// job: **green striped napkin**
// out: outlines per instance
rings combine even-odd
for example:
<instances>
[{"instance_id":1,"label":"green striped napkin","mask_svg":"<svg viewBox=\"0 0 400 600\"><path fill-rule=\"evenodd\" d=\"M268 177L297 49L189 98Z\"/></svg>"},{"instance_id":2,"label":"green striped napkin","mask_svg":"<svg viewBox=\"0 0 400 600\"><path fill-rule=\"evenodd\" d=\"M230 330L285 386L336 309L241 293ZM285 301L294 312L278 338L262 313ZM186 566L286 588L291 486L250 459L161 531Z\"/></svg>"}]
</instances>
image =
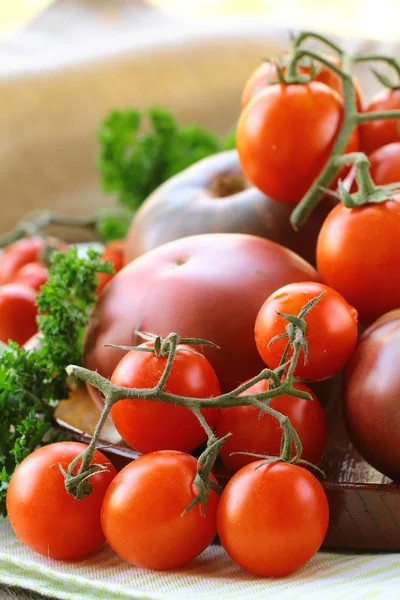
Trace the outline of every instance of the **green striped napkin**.
<instances>
[{"instance_id":1,"label":"green striped napkin","mask_svg":"<svg viewBox=\"0 0 400 600\"><path fill-rule=\"evenodd\" d=\"M352 600L375 599L400 599L400 554L367 554L319 552L310 563L291 576L277 580L261 579L244 572L229 559L221 547L213 545L188 566L173 572L153 572L133 567L121 560L106 546L94 556L84 561L64 563L48 559L36 554L17 541L7 521L0 519L0 582L12 586L20 586L56 598L68 600L126 600L130 599L163 600L213 600L244 600L270 598L282 600L304 599L333 600L348 598Z\"/></svg>"}]
</instances>

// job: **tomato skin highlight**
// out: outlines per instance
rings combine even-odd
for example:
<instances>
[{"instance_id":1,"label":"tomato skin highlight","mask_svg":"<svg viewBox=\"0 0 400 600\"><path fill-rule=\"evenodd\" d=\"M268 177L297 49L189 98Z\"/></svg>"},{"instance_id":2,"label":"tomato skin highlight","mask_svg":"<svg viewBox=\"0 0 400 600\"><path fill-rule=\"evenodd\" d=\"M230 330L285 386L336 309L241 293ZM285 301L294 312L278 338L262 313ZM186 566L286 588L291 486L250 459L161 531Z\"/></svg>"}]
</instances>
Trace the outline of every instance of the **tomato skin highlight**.
<instances>
[{"instance_id":1,"label":"tomato skin highlight","mask_svg":"<svg viewBox=\"0 0 400 600\"><path fill-rule=\"evenodd\" d=\"M20 268L15 275L13 279L13 283L20 283L26 285L39 292L41 287L47 282L48 278L48 273L47 269L43 263L37 261L35 262L28 263Z\"/></svg>"},{"instance_id":2,"label":"tomato skin highlight","mask_svg":"<svg viewBox=\"0 0 400 600\"><path fill-rule=\"evenodd\" d=\"M334 208L325 221L321 229L317 244L317 266L322 281L336 290L358 311L360 323L369 324L385 313L400 306L400 279L394 275L400 268L400 194L394 194L392 200L377 204L372 204L350 209L341 204Z\"/></svg>"},{"instance_id":3,"label":"tomato skin highlight","mask_svg":"<svg viewBox=\"0 0 400 600\"><path fill-rule=\"evenodd\" d=\"M10 339L22 345L32 337L38 330L36 320L37 315L36 298L36 293L31 287L18 283L10 283L0 287L0 341L7 343Z\"/></svg>"},{"instance_id":4,"label":"tomato skin highlight","mask_svg":"<svg viewBox=\"0 0 400 600\"><path fill-rule=\"evenodd\" d=\"M255 331L255 337L258 350L264 362L269 368L274 369L278 367L287 344L287 338L275 340L269 347L269 342L277 335L285 333L287 321L276 312L296 315L312 299L323 293L325 294L305 317L307 327L305 335L308 342L308 360L304 365L304 352L301 351L295 371L295 376L314 381L319 381L327 378L339 372L349 360L355 348L357 340L357 311L353 309L339 293L325 285L312 282L290 284L278 290L269 297L261 308L256 320ZM293 354L289 349L288 358Z\"/></svg>"},{"instance_id":5,"label":"tomato skin highlight","mask_svg":"<svg viewBox=\"0 0 400 600\"><path fill-rule=\"evenodd\" d=\"M371 121L360 124L360 148L364 153L369 154L375 150L390 143L400 141L400 137L398 129L398 119L383 119L381 120ZM384 88L372 98L369 104L363 112L373 112L400 109L400 89L393 90Z\"/></svg>"},{"instance_id":6,"label":"tomato skin highlight","mask_svg":"<svg viewBox=\"0 0 400 600\"><path fill-rule=\"evenodd\" d=\"M121 558L138 567L160 570L174 569L182 566L196 557L206 549L216 535L216 516L219 499L218 493L212 490L207 500L205 517L201 505L197 505L182 515L185 509L194 498L196 494L193 482L195 477L197 462L194 457L184 453L173 451L160 451L144 455L128 465L119 473L110 486L103 501L102 512L102 523L104 532L110 545Z\"/></svg>"},{"instance_id":7,"label":"tomato skin highlight","mask_svg":"<svg viewBox=\"0 0 400 600\"><path fill-rule=\"evenodd\" d=\"M207 439L207 434L194 414L188 408L151 400L133 400L125 399L118 402L111 408L111 415L115 426L124 440L136 450L142 453L153 452L157 450L178 450L184 452L191 452ZM178 346L175 359L164 389L168 392L177 395L198 398L209 398L219 395L220 391L218 380L214 370L205 357L193 353L191 347L182 344ZM111 381L119 386L151 389L157 385L166 365L167 357L158 357L153 353L137 351L133 350L124 356L113 373ZM201 410L210 427L214 426L218 417L219 408ZM141 345L149 348L155 346L151 341Z\"/></svg>"},{"instance_id":8,"label":"tomato skin highlight","mask_svg":"<svg viewBox=\"0 0 400 600\"><path fill-rule=\"evenodd\" d=\"M237 131L237 147L243 171L251 182L265 194L278 201L296 204L300 201L321 171L328 159L343 119L343 102L339 95L326 85L318 82L312 82L308 84L276 85L268 87L252 99L240 116Z\"/></svg>"},{"instance_id":9,"label":"tomato skin highlight","mask_svg":"<svg viewBox=\"0 0 400 600\"><path fill-rule=\"evenodd\" d=\"M251 462L258 460L257 458L234 453L244 451L267 456L279 456L282 436L282 430L277 420L273 416L266 414L260 417L260 409L254 406L238 406L221 409L216 428L216 437L221 438L229 433L233 434L224 443L220 452L220 456L225 466L231 471L235 472ZM323 455L326 443L327 429L325 413L317 397L307 385L299 382L294 384L294 388L310 393L313 399L307 400L286 395L274 398L270 401L269 406L287 416L301 439L303 449L301 458L313 464L318 465ZM241 395L257 394L270 389L267 381L263 380L253 386ZM293 444L292 457L295 453L295 449Z\"/></svg>"},{"instance_id":10,"label":"tomato skin highlight","mask_svg":"<svg viewBox=\"0 0 400 600\"><path fill-rule=\"evenodd\" d=\"M88 447L83 444L74 442L60 442L39 448L22 461L12 476L7 493L7 510L10 523L20 541L36 552L57 560L76 560L88 556L97 550L104 542L105 538L101 528L100 516L101 504L107 488L116 474L116 470L107 458L96 449L92 463L106 464L108 470L90 477L89 481L93 487L91 494L79 501L66 491L63 476L59 468L59 463L66 469L71 461L80 453Z\"/></svg>"},{"instance_id":11,"label":"tomato skin highlight","mask_svg":"<svg viewBox=\"0 0 400 600\"><path fill-rule=\"evenodd\" d=\"M224 548L234 561L249 572L263 577L280 577L294 572L311 559L321 546L327 530L329 518L329 509L325 493L319 481L306 469L292 464L277 462L262 466L262 461L258 461L245 466L233 476L222 493L218 509L217 522L218 535Z\"/></svg>"}]
</instances>

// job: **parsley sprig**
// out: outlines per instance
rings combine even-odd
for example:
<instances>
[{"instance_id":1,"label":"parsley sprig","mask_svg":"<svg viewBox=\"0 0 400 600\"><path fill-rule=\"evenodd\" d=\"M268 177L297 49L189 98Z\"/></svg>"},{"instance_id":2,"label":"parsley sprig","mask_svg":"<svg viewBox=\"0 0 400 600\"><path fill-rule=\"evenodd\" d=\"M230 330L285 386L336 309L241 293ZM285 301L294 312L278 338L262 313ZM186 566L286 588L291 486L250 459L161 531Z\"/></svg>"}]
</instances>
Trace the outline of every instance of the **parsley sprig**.
<instances>
[{"instance_id":1,"label":"parsley sprig","mask_svg":"<svg viewBox=\"0 0 400 600\"><path fill-rule=\"evenodd\" d=\"M85 258L79 257L76 249L71 249L68 253L54 252L47 283L42 287L37 299L39 315L38 326L42 336L39 348L28 351L11 342L0 356L0 514L6 514L5 499L9 480L18 464L37 447L53 440L55 433L51 431L54 411L59 401L68 397L69 389L66 368L70 363L81 364L83 332L88 321L90 310L94 302L94 295L97 285L96 272L113 272L110 264L101 262L98 252L90 250Z\"/></svg>"}]
</instances>

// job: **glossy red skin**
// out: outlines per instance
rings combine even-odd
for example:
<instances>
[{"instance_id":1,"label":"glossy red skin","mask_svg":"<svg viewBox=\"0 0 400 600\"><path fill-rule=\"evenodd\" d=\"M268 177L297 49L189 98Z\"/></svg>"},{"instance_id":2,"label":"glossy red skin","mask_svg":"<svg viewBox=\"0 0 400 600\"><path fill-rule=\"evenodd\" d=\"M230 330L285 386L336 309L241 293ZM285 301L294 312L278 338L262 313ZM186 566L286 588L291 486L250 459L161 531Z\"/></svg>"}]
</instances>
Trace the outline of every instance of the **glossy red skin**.
<instances>
[{"instance_id":1,"label":"glossy red skin","mask_svg":"<svg viewBox=\"0 0 400 600\"><path fill-rule=\"evenodd\" d=\"M38 292L42 286L47 282L48 278L48 271L44 264L37 261L35 262L28 263L20 268L15 275L13 279L13 283L20 283L26 285L30 287Z\"/></svg>"},{"instance_id":2,"label":"glossy red skin","mask_svg":"<svg viewBox=\"0 0 400 600\"><path fill-rule=\"evenodd\" d=\"M396 481L400 481L400 446L399 441L400 419L400 315L394 314L372 326L366 331L347 368L344 387L344 415L350 438L359 452L376 469Z\"/></svg>"},{"instance_id":3,"label":"glossy red skin","mask_svg":"<svg viewBox=\"0 0 400 600\"><path fill-rule=\"evenodd\" d=\"M260 419L260 409L254 406L240 406L221 409L216 428L216 437L221 438L229 433L233 434L224 443L220 452L220 456L225 466L231 471L235 472L250 462L254 462L257 458L234 453L244 451L265 456L279 456L282 437L282 430L276 418L265 413ZM310 393L313 399L305 400L286 395L271 399L269 406L273 409L289 417L291 423L301 439L303 449L301 458L318 466L325 450L327 430L325 413L317 397L305 383L296 383L295 388ZM241 395L257 394L269 390L269 384L264 379L253 386ZM295 448L293 444L292 456L295 456Z\"/></svg>"},{"instance_id":4,"label":"glossy red skin","mask_svg":"<svg viewBox=\"0 0 400 600\"><path fill-rule=\"evenodd\" d=\"M285 333L287 321L276 312L296 315L312 299L323 293L325 294L304 318L307 324L306 337L308 343L308 360L304 365L304 354L302 350L295 370L295 376L313 381L319 381L332 376L340 371L346 364L354 351L357 341L357 312L334 290L322 284L313 282L303 282L286 286L278 290L268 298L262 307L257 317L255 328L255 337L258 350L265 363L269 368L274 369L278 367L287 344L287 338L276 339L269 347L269 342L277 335ZM292 356L290 350L287 357Z\"/></svg>"},{"instance_id":5,"label":"glossy red skin","mask_svg":"<svg viewBox=\"0 0 400 600\"><path fill-rule=\"evenodd\" d=\"M216 534L216 517L219 495L212 489L207 500L205 517L201 505L196 505L184 515L181 514L198 493L193 483L196 472L197 461L194 457L184 453L171 451L163 451L144 455L128 465L120 472L109 487L102 506L102 523L104 532L110 545L121 558L136 566L149 569L164 570L179 568L203 552L212 541Z\"/></svg>"},{"instance_id":6,"label":"glossy red skin","mask_svg":"<svg viewBox=\"0 0 400 600\"><path fill-rule=\"evenodd\" d=\"M394 275L400 271L400 194L394 194L392 200L383 203L367 205L358 208L350 209L341 204L334 208L323 224L317 243L317 267L323 283L336 289L358 311L360 323L369 324L385 313L400 306L400 279Z\"/></svg>"},{"instance_id":7,"label":"glossy red skin","mask_svg":"<svg viewBox=\"0 0 400 600\"><path fill-rule=\"evenodd\" d=\"M399 142L400 138L397 119L383 119L374 121L367 122L360 125L360 149L367 154L369 154L378 148L393 142ZM400 110L400 89L392 90L385 88L373 97L363 112L373 112L389 110Z\"/></svg>"},{"instance_id":8,"label":"glossy red skin","mask_svg":"<svg viewBox=\"0 0 400 600\"><path fill-rule=\"evenodd\" d=\"M277 72L275 63L268 61L262 63L252 74L246 83L243 91L241 105L242 111L252 98L270 85L269 80L277 81ZM314 81L326 84L329 87L342 96L342 80L338 75L324 65L318 65L317 68L319 71L313 80ZM354 85L356 93L357 110L362 111L362 92L358 82L354 77ZM302 74L310 74L310 67L305 65L301 65L298 70ZM341 63L335 57L327 55L323 55L335 64L339 65ZM282 67L283 73L286 73L286 67Z\"/></svg>"},{"instance_id":9,"label":"glossy red skin","mask_svg":"<svg viewBox=\"0 0 400 600\"><path fill-rule=\"evenodd\" d=\"M246 570L257 575L267 577L280 577L294 572L311 559L321 546L327 530L329 518L328 502L322 486L310 472L299 466L278 462L259 467L263 461L248 464L233 476L224 490L218 507L217 528L222 545L233 560Z\"/></svg>"},{"instance_id":10,"label":"glossy red skin","mask_svg":"<svg viewBox=\"0 0 400 600\"><path fill-rule=\"evenodd\" d=\"M110 262L112 265L114 270L114 274L120 271L124 265L124 240L115 240L107 244L101 256L102 260ZM107 284L113 277L114 275L109 274L105 273L98 273L98 286L96 291L96 295L100 294Z\"/></svg>"},{"instance_id":11,"label":"glossy red skin","mask_svg":"<svg viewBox=\"0 0 400 600\"><path fill-rule=\"evenodd\" d=\"M36 320L37 315L36 298L36 293L31 287L18 283L10 283L0 287L0 341L7 343L10 339L22 345L34 335L38 331Z\"/></svg>"},{"instance_id":12,"label":"glossy red skin","mask_svg":"<svg viewBox=\"0 0 400 600\"><path fill-rule=\"evenodd\" d=\"M63 477L59 465L66 469L71 461L88 446L74 442L60 442L43 447L30 454L17 468L11 479L7 493L7 510L10 523L20 541L33 550L48 557L58 560L74 560L81 559L95 552L105 541L101 526L100 518L101 504L107 488L116 474L116 470L107 458L96 449L92 463L107 465L107 471L92 476L89 480L93 487L91 494L79 501L66 491Z\"/></svg>"},{"instance_id":13,"label":"glossy red skin","mask_svg":"<svg viewBox=\"0 0 400 600\"><path fill-rule=\"evenodd\" d=\"M179 239L152 250L129 264L116 275L101 295L95 308L85 336L84 355L85 367L97 370L108 378L125 352L103 347L107 343L132 345L135 330L150 331L164 337L174 331L182 337L196 337L212 341L222 349L204 348L204 354L215 370L223 392L234 389L237 385L258 373L263 367L254 342L254 323L260 307L266 298L276 289L292 281L317 280L317 272L297 255L278 245L258 237L238 234L210 234Z\"/></svg>"},{"instance_id":14,"label":"glossy red skin","mask_svg":"<svg viewBox=\"0 0 400 600\"><path fill-rule=\"evenodd\" d=\"M278 201L294 204L299 202L321 171L329 157L343 118L343 102L339 95L326 85L318 82L313 82L309 84L275 85L268 87L252 99L241 114L237 129L237 148L244 173L254 186L265 194Z\"/></svg>"},{"instance_id":15,"label":"glossy red skin","mask_svg":"<svg viewBox=\"0 0 400 600\"><path fill-rule=\"evenodd\" d=\"M111 415L115 426L124 440L138 452L145 453L161 450L178 450L184 452L191 452L207 439L207 434L192 411L187 408L150 400L125 400L118 401L112 408ZM165 386L165 391L177 395L194 398L210 398L220 395L220 389L217 377L212 367L205 357L194 354L189 346L179 345L173 365ZM118 386L151 389L157 385L165 368L167 357L158 357L152 353L137 351L132 351L124 356L114 371L111 381ZM202 413L210 427L214 428L220 409L202 409ZM149 342L142 345L146 347L154 347L153 343Z\"/></svg>"},{"instance_id":16,"label":"glossy red skin","mask_svg":"<svg viewBox=\"0 0 400 600\"><path fill-rule=\"evenodd\" d=\"M54 238L42 238L38 236L34 236L19 240L8 246L0 258L0 286L12 282L19 269L28 263L40 261L41 254L48 243L53 247L59 247L60 250L64 251L68 250L68 246Z\"/></svg>"}]
</instances>

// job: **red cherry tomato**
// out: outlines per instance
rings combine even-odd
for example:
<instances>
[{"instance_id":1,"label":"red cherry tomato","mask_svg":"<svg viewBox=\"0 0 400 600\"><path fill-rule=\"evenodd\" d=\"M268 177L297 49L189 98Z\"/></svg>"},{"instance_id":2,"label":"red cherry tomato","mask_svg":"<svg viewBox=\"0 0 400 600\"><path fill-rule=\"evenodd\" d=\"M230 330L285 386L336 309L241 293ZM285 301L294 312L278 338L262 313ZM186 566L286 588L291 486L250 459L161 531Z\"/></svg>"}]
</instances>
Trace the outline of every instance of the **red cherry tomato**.
<instances>
[{"instance_id":1,"label":"red cherry tomato","mask_svg":"<svg viewBox=\"0 0 400 600\"><path fill-rule=\"evenodd\" d=\"M256 320L255 331L256 345L261 356L266 365L272 369L278 367L287 344L287 338L278 339L269 344L275 336L286 332L287 321L277 313L283 313L297 315L303 307L312 299L324 292L324 295L305 317L307 326L305 334L308 342L308 360L304 365L304 354L302 350L295 371L296 376L314 381L318 381L331 376L338 372L346 365L354 350L357 340L357 312L347 304L346 300L333 289L319 283L311 282L290 284L278 290L269 297L261 308ZM288 357L293 353L290 349Z\"/></svg>"},{"instance_id":2,"label":"red cherry tomato","mask_svg":"<svg viewBox=\"0 0 400 600\"><path fill-rule=\"evenodd\" d=\"M381 120L371 121L360 124L360 147L363 152L369 154L378 148L390 143L400 141L399 128L398 130L399 119L383 119ZM366 107L364 112L373 112L389 110L400 110L400 89L393 90L385 88L372 98L368 106Z\"/></svg>"},{"instance_id":3,"label":"red cherry tomato","mask_svg":"<svg viewBox=\"0 0 400 600\"><path fill-rule=\"evenodd\" d=\"M254 185L265 194L276 200L295 204L300 201L322 169L329 157L343 118L343 102L339 95L326 85L318 82L311 82L310 84L276 85L270 86L253 98L242 113L239 120L237 131L237 147L241 164L245 174Z\"/></svg>"},{"instance_id":4,"label":"red cherry tomato","mask_svg":"<svg viewBox=\"0 0 400 600\"><path fill-rule=\"evenodd\" d=\"M106 285L112 279L114 275L122 269L124 265L124 240L116 240L107 244L101 256L102 260L110 262L112 264L114 271L113 275L105 273L100 273L97 275L98 279L98 286L96 291L96 295L99 295Z\"/></svg>"},{"instance_id":5,"label":"red cherry tomato","mask_svg":"<svg viewBox=\"0 0 400 600\"><path fill-rule=\"evenodd\" d=\"M235 474L224 490L219 503L217 519L217 528L222 545L233 560L246 570L259 576L276 577L287 575L297 570L313 557L321 545L326 534L329 518L328 503L323 488L316 478L307 470L296 465L277 462L261 466L263 460L247 465Z\"/></svg>"},{"instance_id":6,"label":"red cherry tomato","mask_svg":"<svg viewBox=\"0 0 400 600\"><path fill-rule=\"evenodd\" d=\"M234 453L243 451L266 456L279 456L282 437L282 430L277 420L272 416L265 413L260 418L260 409L254 406L238 406L220 410L215 433L219 439L230 433L232 434L224 443L220 452L220 457L227 468L234 472L258 458ZM326 419L324 411L317 397L305 383L295 383L294 388L310 393L313 399L311 401L284 395L271 400L269 406L287 416L300 437L303 449L301 457L311 463L318 466L324 452L326 443ZM269 386L268 382L264 380L257 383L241 395L257 394L268 390ZM293 456L296 451L293 445Z\"/></svg>"},{"instance_id":7,"label":"red cherry tomato","mask_svg":"<svg viewBox=\"0 0 400 600\"><path fill-rule=\"evenodd\" d=\"M277 72L276 65L272 62L268 61L261 64L252 74L245 85L242 96L241 106L243 110L253 97L270 85L269 81L277 81ZM324 84L331 88L340 95L342 95L342 82L340 77L330 69L323 64L317 66L318 72L313 80ZM362 110L362 93L358 82L354 77L354 84L356 95L357 108L359 112ZM299 65L299 72L306 75L310 74L310 66L306 65ZM333 63L340 66L340 62L336 57L329 55L323 55ZM282 68L284 74L287 71L284 65Z\"/></svg>"},{"instance_id":8,"label":"red cherry tomato","mask_svg":"<svg viewBox=\"0 0 400 600\"><path fill-rule=\"evenodd\" d=\"M8 246L0 258L0 285L12 282L16 274L21 267L29 263L40 261L42 252L48 244L49 245L63 251L67 251L69 246L54 238L42 238L34 235L34 237L24 238Z\"/></svg>"},{"instance_id":9,"label":"red cherry tomato","mask_svg":"<svg viewBox=\"0 0 400 600\"><path fill-rule=\"evenodd\" d=\"M139 452L145 453L157 450L178 450L188 452L193 450L207 439L206 433L193 413L187 408L150 400L121 400L112 407L111 414L115 426L125 441ZM196 398L209 398L219 395L220 391L218 380L213 368L204 356L193 353L189 346L179 345L175 359L164 390L177 395ZM124 356L117 366L110 381L119 386L150 389L158 384L168 358L152 353L133 350ZM202 413L211 427L215 425L220 409L202 409ZM154 343L146 342L143 347L154 347Z\"/></svg>"},{"instance_id":10,"label":"red cherry tomato","mask_svg":"<svg viewBox=\"0 0 400 600\"><path fill-rule=\"evenodd\" d=\"M10 339L22 345L34 335L37 331L37 326L36 319L37 315L36 298L36 292L28 286L17 283L11 283L0 287L0 341L7 343Z\"/></svg>"},{"instance_id":11,"label":"red cherry tomato","mask_svg":"<svg viewBox=\"0 0 400 600\"><path fill-rule=\"evenodd\" d=\"M13 279L13 283L20 283L28 286L32 288L37 291L47 282L48 278L48 273L47 269L43 263L39 262L31 262L23 266L18 270Z\"/></svg>"},{"instance_id":12,"label":"red cherry tomato","mask_svg":"<svg viewBox=\"0 0 400 600\"><path fill-rule=\"evenodd\" d=\"M383 185L393 183L400 182L400 142L395 142L377 149L368 157L370 162L370 173L373 180L377 185ZM358 186L354 178L350 191L353 193L357 191Z\"/></svg>"},{"instance_id":13,"label":"red cherry tomato","mask_svg":"<svg viewBox=\"0 0 400 600\"><path fill-rule=\"evenodd\" d=\"M87 447L83 444L72 442L62 442L44 446L31 454L18 466L11 479L7 493L7 510L10 523L18 538L27 546L39 553L56 560L76 560L90 555L104 543L105 539L101 526L100 516L101 504L107 488L116 474L115 468L103 454L96 449L92 463L107 465L107 470L92 476L89 481L92 485L92 492L79 501L66 491L63 477L59 465L66 470L70 462ZM79 469L79 462L74 472Z\"/></svg>"},{"instance_id":14,"label":"red cherry tomato","mask_svg":"<svg viewBox=\"0 0 400 600\"><path fill-rule=\"evenodd\" d=\"M216 517L219 495L212 489L207 500L205 515L201 505L197 505L184 514L184 510L197 495L197 491L193 483L195 478L197 462L194 457L184 453L172 451L161 451L142 456L125 467L116 477L107 491L102 508L102 526L108 542L121 558L138 567L166 570L180 567L200 554L212 541L216 534Z\"/></svg>"},{"instance_id":15,"label":"red cherry tomato","mask_svg":"<svg viewBox=\"0 0 400 600\"><path fill-rule=\"evenodd\" d=\"M321 229L317 245L317 265L322 281L336 290L358 311L360 321L366 325L385 313L400 306L400 279L395 275L400 269L400 194L395 194L392 200L378 204L372 204L350 209L341 204L335 207L328 216Z\"/></svg>"}]
</instances>

